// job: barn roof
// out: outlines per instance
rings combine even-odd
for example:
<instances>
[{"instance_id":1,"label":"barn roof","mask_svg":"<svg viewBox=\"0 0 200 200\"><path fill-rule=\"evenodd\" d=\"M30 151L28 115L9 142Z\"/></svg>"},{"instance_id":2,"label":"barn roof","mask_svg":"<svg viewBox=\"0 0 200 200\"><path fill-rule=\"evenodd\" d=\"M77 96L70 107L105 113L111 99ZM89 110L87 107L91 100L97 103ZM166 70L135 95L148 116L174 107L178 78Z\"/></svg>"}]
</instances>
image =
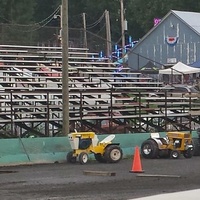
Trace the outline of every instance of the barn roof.
<instances>
[{"instance_id":1,"label":"barn roof","mask_svg":"<svg viewBox=\"0 0 200 200\"><path fill-rule=\"evenodd\" d=\"M200 33L200 13L195 12L181 11L177 11L173 10L170 12L172 12L184 22L194 29L199 35Z\"/></svg>"}]
</instances>

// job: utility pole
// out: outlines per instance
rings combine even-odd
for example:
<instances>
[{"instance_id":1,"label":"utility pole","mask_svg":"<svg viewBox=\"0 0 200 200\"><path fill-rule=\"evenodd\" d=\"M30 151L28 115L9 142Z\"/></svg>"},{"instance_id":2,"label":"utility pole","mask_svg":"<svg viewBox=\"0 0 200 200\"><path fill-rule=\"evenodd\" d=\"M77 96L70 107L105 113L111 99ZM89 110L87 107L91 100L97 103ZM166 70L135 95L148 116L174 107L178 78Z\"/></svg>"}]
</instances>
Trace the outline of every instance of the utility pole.
<instances>
[{"instance_id":1,"label":"utility pole","mask_svg":"<svg viewBox=\"0 0 200 200\"><path fill-rule=\"evenodd\" d=\"M83 22L84 36L84 47L87 48L87 37L86 24L86 13L83 13Z\"/></svg>"},{"instance_id":2,"label":"utility pole","mask_svg":"<svg viewBox=\"0 0 200 200\"><path fill-rule=\"evenodd\" d=\"M112 52L111 36L110 22L109 11L105 10L105 14L106 28L106 44L107 52L106 50L107 54L107 57L110 57Z\"/></svg>"},{"instance_id":3,"label":"utility pole","mask_svg":"<svg viewBox=\"0 0 200 200\"><path fill-rule=\"evenodd\" d=\"M69 87L68 80L69 82L68 71L68 0L62 0L62 12L61 10L62 16L61 15L62 21L61 39L62 49L62 99L63 107L62 105L63 113L63 127L62 132L64 135L68 135L69 131Z\"/></svg>"}]
</instances>

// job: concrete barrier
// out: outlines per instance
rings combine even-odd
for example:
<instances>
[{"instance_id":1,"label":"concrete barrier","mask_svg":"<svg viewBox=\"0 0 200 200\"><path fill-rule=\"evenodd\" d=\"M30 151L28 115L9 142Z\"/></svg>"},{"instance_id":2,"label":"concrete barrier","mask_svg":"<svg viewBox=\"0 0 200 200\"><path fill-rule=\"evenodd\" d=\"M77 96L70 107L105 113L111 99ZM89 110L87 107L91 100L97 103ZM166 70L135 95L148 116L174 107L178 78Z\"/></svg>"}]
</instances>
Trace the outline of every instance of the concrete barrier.
<instances>
[{"instance_id":1,"label":"concrete barrier","mask_svg":"<svg viewBox=\"0 0 200 200\"><path fill-rule=\"evenodd\" d=\"M27 164L40 163L47 163L62 162L66 161L66 155L71 149L69 142L67 137L51 137L46 138L33 138L1 139L0 142L0 166L9 165ZM142 142L147 139L151 135L148 133L136 133L132 134L117 134L113 142L119 143L123 151L124 157L128 157L133 155L135 146L141 146ZM108 135L98 135L99 140L103 139ZM193 132L194 137L196 137L196 132ZM159 133L164 136L166 133Z\"/></svg>"}]
</instances>

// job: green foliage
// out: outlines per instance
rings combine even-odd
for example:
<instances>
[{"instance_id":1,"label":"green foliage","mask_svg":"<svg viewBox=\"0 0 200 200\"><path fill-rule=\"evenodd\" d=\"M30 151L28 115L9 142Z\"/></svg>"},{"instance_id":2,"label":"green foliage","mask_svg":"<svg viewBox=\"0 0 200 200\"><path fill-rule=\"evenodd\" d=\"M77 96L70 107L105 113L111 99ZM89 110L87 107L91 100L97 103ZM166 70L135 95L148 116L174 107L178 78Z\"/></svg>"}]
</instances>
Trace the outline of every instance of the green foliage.
<instances>
[{"instance_id":1,"label":"green foliage","mask_svg":"<svg viewBox=\"0 0 200 200\"><path fill-rule=\"evenodd\" d=\"M61 2L61 0L32 0L37 3L36 4L33 16L35 20L35 22L39 22L46 18L53 13L56 9L57 8L60 6Z\"/></svg>"},{"instance_id":2,"label":"green foliage","mask_svg":"<svg viewBox=\"0 0 200 200\"><path fill-rule=\"evenodd\" d=\"M0 23L8 24L9 25L6 29L6 34L3 38L10 37L16 40L23 38L28 41L32 38L38 39L40 34L45 35L45 33L36 33L33 31L43 25L39 24L33 27L30 25L32 24L40 22L52 14L59 6L62 2L62 0L0 0ZM200 0L160 0L124 0L125 16L128 22L128 30L127 34L132 36L136 40L140 38L153 27L153 20L155 17L162 18L171 10L180 10L198 12L200 11ZM83 28L83 23L82 14L86 12L86 20L91 32L98 33L105 24L105 20L95 26L91 27L90 25L94 25L103 14L105 10L108 10L110 14L110 18L112 35L112 39L114 43L120 41L121 35L120 1L121 0L68 0L69 12L69 28ZM60 20L51 19L45 26L58 27L60 26ZM23 28L16 26L20 24L25 25ZM54 34L55 31L49 31L48 34ZM23 32L31 32L28 36ZM11 27L11 23L15 25L15 28ZM105 33L101 36L105 38Z\"/></svg>"},{"instance_id":3,"label":"green foliage","mask_svg":"<svg viewBox=\"0 0 200 200\"><path fill-rule=\"evenodd\" d=\"M1 0L0 3L0 12L1 14L0 21L6 23L14 23L27 24L34 20L33 18L33 14L35 10L35 6L36 4L34 0Z\"/></svg>"}]
</instances>

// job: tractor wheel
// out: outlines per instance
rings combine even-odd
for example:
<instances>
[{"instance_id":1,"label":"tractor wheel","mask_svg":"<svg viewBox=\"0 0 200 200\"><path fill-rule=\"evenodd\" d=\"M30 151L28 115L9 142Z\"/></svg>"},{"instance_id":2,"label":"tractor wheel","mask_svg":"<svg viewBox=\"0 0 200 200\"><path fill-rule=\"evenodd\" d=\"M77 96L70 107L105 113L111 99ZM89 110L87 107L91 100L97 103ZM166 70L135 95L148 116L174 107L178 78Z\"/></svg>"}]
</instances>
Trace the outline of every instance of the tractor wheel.
<instances>
[{"instance_id":1,"label":"tractor wheel","mask_svg":"<svg viewBox=\"0 0 200 200\"><path fill-rule=\"evenodd\" d=\"M66 160L67 158L67 162L72 163L76 163L76 157L73 156L73 151L70 151L67 155Z\"/></svg>"},{"instance_id":2,"label":"tractor wheel","mask_svg":"<svg viewBox=\"0 0 200 200\"><path fill-rule=\"evenodd\" d=\"M96 154L94 154L94 156L96 160L97 161L101 163L106 163L107 162L106 159L101 155L103 154L98 153Z\"/></svg>"},{"instance_id":3,"label":"tractor wheel","mask_svg":"<svg viewBox=\"0 0 200 200\"><path fill-rule=\"evenodd\" d=\"M110 145L106 147L104 155L105 160L109 163L115 163L119 162L122 158L123 154L122 150L119 146L115 145Z\"/></svg>"},{"instance_id":4,"label":"tractor wheel","mask_svg":"<svg viewBox=\"0 0 200 200\"><path fill-rule=\"evenodd\" d=\"M157 158L159 153L158 145L153 139L149 139L145 141L144 141L141 146L141 153L144 158L151 159Z\"/></svg>"},{"instance_id":5,"label":"tractor wheel","mask_svg":"<svg viewBox=\"0 0 200 200\"><path fill-rule=\"evenodd\" d=\"M82 164L86 164L88 161L88 154L84 152L81 152L78 157L79 163Z\"/></svg>"},{"instance_id":6,"label":"tractor wheel","mask_svg":"<svg viewBox=\"0 0 200 200\"><path fill-rule=\"evenodd\" d=\"M191 158L193 155L193 150L191 149L186 149L188 150L184 151L183 156L186 158Z\"/></svg>"},{"instance_id":7,"label":"tractor wheel","mask_svg":"<svg viewBox=\"0 0 200 200\"><path fill-rule=\"evenodd\" d=\"M180 152L176 150L172 150L170 153L170 158L177 159L180 157Z\"/></svg>"},{"instance_id":8,"label":"tractor wheel","mask_svg":"<svg viewBox=\"0 0 200 200\"><path fill-rule=\"evenodd\" d=\"M193 155L196 156L200 156L200 139L198 138L193 138L192 141L194 150L193 151Z\"/></svg>"}]
</instances>

